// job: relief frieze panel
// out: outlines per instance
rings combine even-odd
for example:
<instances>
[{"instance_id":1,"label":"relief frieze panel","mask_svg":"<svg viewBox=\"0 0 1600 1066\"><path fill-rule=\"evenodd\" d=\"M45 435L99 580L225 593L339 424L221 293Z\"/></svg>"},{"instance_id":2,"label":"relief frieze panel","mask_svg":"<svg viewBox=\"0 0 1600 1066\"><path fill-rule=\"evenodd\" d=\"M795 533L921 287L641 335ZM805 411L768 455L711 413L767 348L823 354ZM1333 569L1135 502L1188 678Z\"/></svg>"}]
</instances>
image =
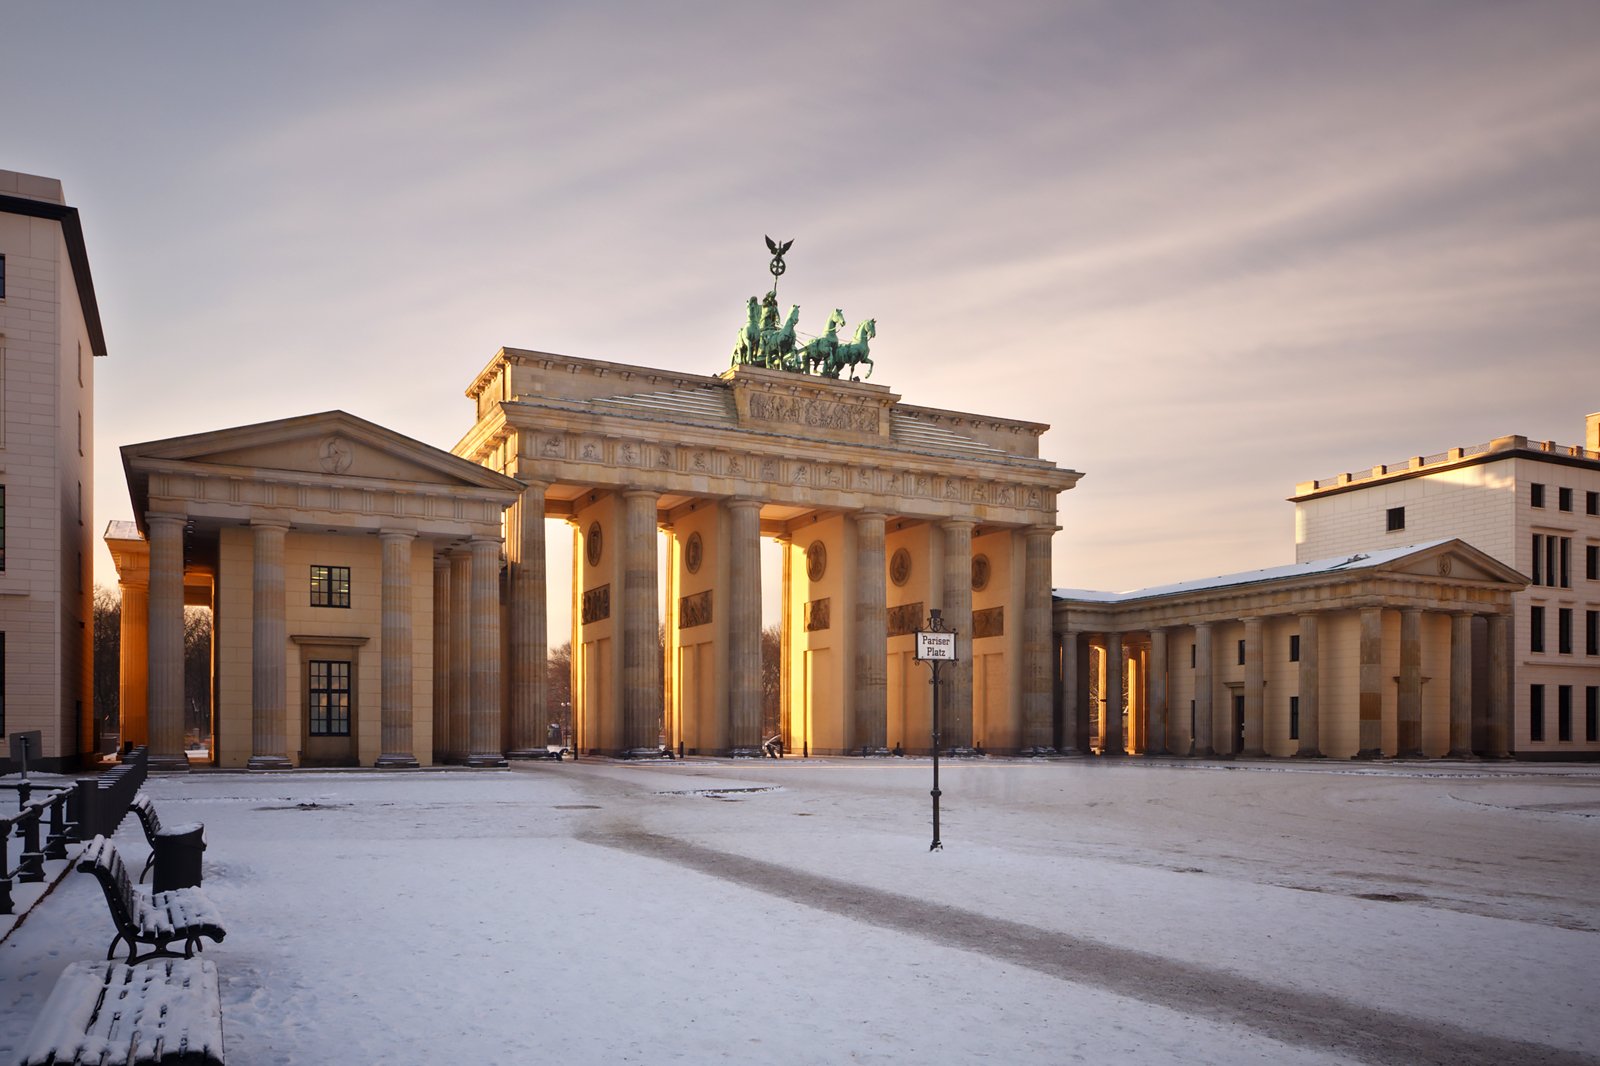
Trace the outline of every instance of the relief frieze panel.
<instances>
[{"instance_id":1,"label":"relief frieze panel","mask_svg":"<svg viewBox=\"0 0 1600 1066\"><path fill-rule=\"evenodd\" d=\"M679 603L679 629L689 629L708 624L712 621L712 590L708 589L698 593L681 597Z\"/></svg>"},{"instance_id":2,"label":"relief frieze panel","mask_svg":"<svg viewBox=\"0 0 1600 1066\"><path fill-rule=\"evenodd\" d=\"M973 639L1004 636L1004 610L1003 605L991 608L974 611L972 616L973 620Z\"/></svg>"},{"instance_id":3,"label":"relief frieze panel","mask_svg":"<svg viewBox=\"0 0 1600 1066\"><path fill-rule=\"evenodd\" d=\"M809 601L804 605L804 627L807 632L824 631L830 629L830 598L825 597L817 600Z\"/></svg>"},{"instance_id":4,"label":"relief frieze panel","mask_svg":"<svg viewBox=\"0 0 1600 1066\"><path fill-rule=\"evenodd\" d=\"M610 618L610 599L609 584L583 591L581 609L582 624L587 625Z\"/></svg>"},{"instance_id":5,"label":"relief frieze panel","mask_svg":"<svg viewBox=\"0 0 1600 1066\"><path fill-rule=\"evenodd\" d=\"M880 413L877 407L869 407L816 398L806 398L765 393L752 393L748 399L751 418L760 421L802 426L813 429L833 429L875 435L880 432Z\"/></svg>"},{"instance_id":6,"label":"relief frieze panel","mask_svg":"<svg viewBox=\"0 0 1600 1066\"><path fill-rule=\"evenodd\" d=\"M887 611L887 636L892 637L912 634L920 630L925 611L923 603L920 601L889 607Z\"/></svg>"}]
</instances>

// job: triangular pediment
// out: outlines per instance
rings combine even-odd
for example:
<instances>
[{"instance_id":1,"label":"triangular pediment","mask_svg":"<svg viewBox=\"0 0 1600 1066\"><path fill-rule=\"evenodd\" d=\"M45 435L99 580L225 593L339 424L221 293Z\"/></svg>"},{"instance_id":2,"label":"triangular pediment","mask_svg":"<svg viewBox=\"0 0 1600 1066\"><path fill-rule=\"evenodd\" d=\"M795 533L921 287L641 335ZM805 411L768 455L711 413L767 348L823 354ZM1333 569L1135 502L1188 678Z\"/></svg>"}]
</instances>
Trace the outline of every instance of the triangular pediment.
<instances>
[{"instance_id":1,"label":"triangular pediment","mask_svg":"<svg viewBox=\"0 0 1600 1066\"><path fill-rule=\"evenodd\" d=\"M1526 584L1526 579L1518 572L1462 540L1456 539L1418 549L1377 568L1381 572L1404 574L1416 577L1492 583L1516 583L1519 587Z\"/></svg>"}]
</instances>

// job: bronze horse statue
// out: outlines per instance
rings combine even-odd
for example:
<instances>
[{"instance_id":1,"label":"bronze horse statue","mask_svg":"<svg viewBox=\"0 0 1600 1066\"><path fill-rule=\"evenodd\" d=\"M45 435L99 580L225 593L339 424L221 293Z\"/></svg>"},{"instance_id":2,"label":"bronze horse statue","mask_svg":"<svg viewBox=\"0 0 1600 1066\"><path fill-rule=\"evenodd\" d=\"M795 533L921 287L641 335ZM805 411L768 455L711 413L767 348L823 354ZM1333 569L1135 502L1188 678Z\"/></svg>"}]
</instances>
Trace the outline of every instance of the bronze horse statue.
<instances>
[{"instance_id":1,"label":"bronze horse statue","mask_svg":"<svg viewBox=\"0 0 1600 1066\"><path fill-rule=\"evenodd\" d=\"M824 366L821 375L832 378L839 378L843 370L848 367L851 372L850 380L858 380L853 373L859 364L865 363L868 368L865 377L869 379L873 363L869 356L869 340L876 336L875 318L870 318L857 325L853 341L839 343L833 355Z\"/></svg>"}]
</instances>

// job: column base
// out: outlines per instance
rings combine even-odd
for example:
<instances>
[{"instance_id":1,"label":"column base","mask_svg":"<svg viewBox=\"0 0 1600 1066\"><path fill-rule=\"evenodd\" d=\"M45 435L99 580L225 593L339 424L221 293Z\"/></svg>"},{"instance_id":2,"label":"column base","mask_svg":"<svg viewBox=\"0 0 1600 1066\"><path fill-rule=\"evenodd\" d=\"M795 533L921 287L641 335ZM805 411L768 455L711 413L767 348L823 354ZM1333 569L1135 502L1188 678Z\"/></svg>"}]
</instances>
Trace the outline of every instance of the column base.
<instances>
[{"instance_id":1,"label":"column base","mask_svg":"<svg viewBox=\"0 0 1600 1066\"><path fill-rule=\"evenodd\" d=\"M509 760L551 759L552 754L547 747L529 749L515 749L505 753L505 758Z\"/></svg>"},{"instance_id":2,"label":"column base","mask_svg":"<svg viewBox=\"0 0 1600 1066\"><path fill-rule=\"evenodd\" d=\"M982 758L984 754L973 747L965 746L958 746L941 749L941 755L950 758Z\"/></svg>"},{"instance_id":3,"label":"column base","mask_svg":"<svg viewBox=\"0 0 1600 1066\"><path fill-rule=\"evenodd\" d=\"M1298 750L1291 755L1291 758L1304 759L1321 759L1325 757L1318 749L1309 749L1307 750Z\"/></svg>"},{"instance_id":4,"label":"column base","mask_svg":"<svg viewBox=\"0 0 1600 1066\"><path fill-rule=\"evenodd\" d=\"M1373 748L1359 750L1352 758L1354 760L1371 761L1381 759L1383 756L1381 749Z\"/></svg>"},{"instance_id":5,"label":"column base","mask_svg":"<svg viewBox=\"0 0 1600 1066\"><path fill-rule=\"evenodd\" d=\"M158 755L153 753L148 755L146 766L148 771L167 772L186 772L190 770L190 762L184 754L170 755Z\"/></svg>"},{"instance_id":6,"label":"column base","mask_svg":"<svg viewBox=\"0 0 1600 1066\"><path fill-rule=\"evenodd\" d=\"M1052 747L1044 746L1023 748L1019 753L1020 757L1039 758L1053 758L1058 757L1063 753Z\"/></svg>"},{"instance_id":7,"label":"column base","mask_svg":"<svg viewBox=\"0 0 1600 1066\"><path fill-rule=\"evenodd\" d=\"M1164 751L1147 749L1140 753L1141 757L1148 759L1155 758L1162 758L1168 754Z\"/></svg>"},{"instance_id":8,"label":"column base","mask_svg":"<svg viewBox=\"0 0 1600 1066\"><path fill-rule=\"evenodd\" d=\"M1397 752L1392 758L1399 760L1421 760L1427 758L1419 748L1415 750Z\"/></svg>"},{"instance_id":9,"label":"column base","mask_svg":"<svg viewBox=\"0 0 1600 1066\"><path fill-rule=\"evenodd\" d=\"M1250 750L1245 750L1239 753L1241 758L1266 758L1267 754L1264 749L1252 749Z\"/></svg>"},{"instance_id":10,"label":"column base","mask_svg":"<svg viewBox=\"0 0 1600 1066\"><path fill-rule=\"evenodd\" d=\"M1445 754L1444 758L1453 760L1468 761L1476 760L1480 757L1470 750L1462 750L1452 749Z\"/></svg>"},{"instance_id":11,"label":"column base","mask_svg":"<svg viewBox=\"0 0 1600 1066\"><path fill-rule=\"evenodd\" d=\"M1115 759L1127 757L1127 753L1124 749L1116 748L1107 748L1102 750L1100 757Z\"/></svg>"},{"instance_id":12,"label":"column base","mask_svg":"<svg viewBox=\"0 0 1600 1066\"><path fill-rule=\"evenodd\" d=\"M766 757L765 751L759 747L736 747L730 749L727 753L727 757L739 759L748 758L762 758Z\"/></svg>"},{"instance_id":13,"label":"column base","mask_svg":"<svg viewBox=\"0 0 1600 1066\"><path fill-rule=\"evenodd\" d=\"M419 768L419 763L411 754L388 754L380 755L374 764L374 768Z\"/></svg>"},{"instance_id":14,"label":"column base","mask_svg":"<svg viewBox=\"0 0 1600 1066\"><path fill-rule=\"evenodd\" d=\"M254 770L287 770L294 769L293 765L287 757L279 755L254 755L247 761L247 769ZM155 762L152 757L152 767Z\"/></svg>"},{"instance_id":15,"label":"column base","mask_svg":"<svg viewBox=\"0 0 1600 1066\"><path fill-rule=\"evenodd\" d=\"M465 765L472 768L504 768L508 765L505 759L497 754L475 754L468 757L465 761Z\"/></svg>"},{"instance_id":16,"label":"column base","mask_svg":"<svg viewBox=\"0 0 1600 1066\"><path fill-rule=\"evenodd\" d=\"M672 753L663 747L642 747L625 750L621 757L627 759L656 759L669 760L673 758Z\"/></svg>"}]
</instances>

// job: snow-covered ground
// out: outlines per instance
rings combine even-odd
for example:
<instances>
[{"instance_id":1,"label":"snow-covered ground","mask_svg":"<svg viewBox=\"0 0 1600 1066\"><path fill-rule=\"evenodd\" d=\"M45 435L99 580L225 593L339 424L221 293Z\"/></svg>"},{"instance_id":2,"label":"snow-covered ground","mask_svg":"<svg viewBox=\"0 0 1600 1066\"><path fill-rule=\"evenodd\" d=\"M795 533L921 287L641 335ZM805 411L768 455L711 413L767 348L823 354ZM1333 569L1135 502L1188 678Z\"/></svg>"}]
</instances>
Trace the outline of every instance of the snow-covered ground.
<instances>
[{"instance_id":1,"label":"snow-covered ground","mask_svg":"<svg viewBox=\"0 0 1600 1066\"><path fill-rule=\"evenodd\" d=\"M796 760L530 764L502 772L201 773L152 779L147 787L166 821L206 823L205 888L227 916L228 938L204 953L219 966L229 1064L630 1063L1600 1062L1600 768L1475 764L968 762L942 765L944 851L931 853L927 760ZM113 929L94 879L71 873L0 946L0 1062L6 1062L67 962L102 956ZM117 839L141 863L147 849L131 816Z\"/></svg>"}]
</instances>

